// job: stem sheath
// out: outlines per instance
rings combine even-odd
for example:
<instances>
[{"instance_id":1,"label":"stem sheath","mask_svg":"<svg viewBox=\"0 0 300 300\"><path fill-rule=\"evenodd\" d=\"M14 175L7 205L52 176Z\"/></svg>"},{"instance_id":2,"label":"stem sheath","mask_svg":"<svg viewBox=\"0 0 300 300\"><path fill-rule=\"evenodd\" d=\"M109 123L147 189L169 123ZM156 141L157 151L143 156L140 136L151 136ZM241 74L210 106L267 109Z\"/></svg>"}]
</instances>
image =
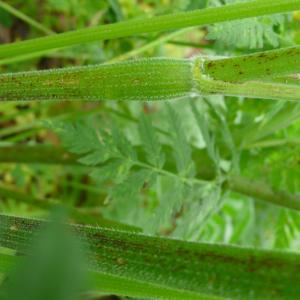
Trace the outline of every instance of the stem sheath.
<instances>
[{"instance_id":1,"label":"stem sheath","mask_svg":"<svg viewBox=\"0 0 300 300\"><path fill-rule=\"evenodd\" d=\"M256 53L249 55L245 55L221 59L206 60L204 64L205 74L216 80L232 82L239 82L239 83L251 80L270 78L287 75L300 72L300 49L299 45L294 47L291 47Z\"/></svg>"}]
</instances>

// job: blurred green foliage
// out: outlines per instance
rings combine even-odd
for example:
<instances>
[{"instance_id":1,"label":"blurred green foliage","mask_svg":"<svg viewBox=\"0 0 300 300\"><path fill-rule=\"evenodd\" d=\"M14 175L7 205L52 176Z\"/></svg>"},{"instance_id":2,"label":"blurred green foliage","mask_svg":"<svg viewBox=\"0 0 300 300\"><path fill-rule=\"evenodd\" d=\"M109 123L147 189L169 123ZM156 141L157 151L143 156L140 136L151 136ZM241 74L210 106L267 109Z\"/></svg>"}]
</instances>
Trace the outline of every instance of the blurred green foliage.
<instances>
[{"instance_id":1,"label":"blurred green foliage","mask_svg":"<svg viewBox=\"0 0 300 300\"><path fill-rule=\"evenodd\" d=\"M35 146L40 145L62 146L79 156L80 164L61 165L57 164L44 164L34 161L30 164L10 164L0 163L0 183L20 193L25 193L46 202L54 199L85 214L84 218L69 217L73 222L86 223L92 218L96 224L102 217L140 227L145 232L178 237L186 240L228 243L274 249L300 251L300 216L298 212L266 204L244 195L232 192L223 183L227 174L241 175L253 180L296 194L300 194L300 105L296 103L217 96L210 96L193 102L178 100L172 102L172 107L167 103L148 102L142 103L78 103L2 103L0 111L0 146L19 145ZM299 13L283 16L269 17L210 26L206 28L195 28L181 36L142 52L139 57L167 56L176 57L192 57L199 54L209 55L235 55L299 43ZM148 16L225 4L233 1L185 0L144 1L114 0L107 1L59 0L38 1L34 0L10 0L6 2L54 32L61 32ZM53 227L44 238L40 238L36 252L12 279L14 283L2 283L7 287L8 299L73 299L80 278L67 275L77 273L74 262L78 259L76 251L71 256L68 250L72 248L72 239L66 238L63 231ZM161 33L134 37L77 46L37 58L0 66L1 72L12 72L108 62L163 36ZM0 43L41 36L42 33L0 8ZM19 201L4 194L0 188L0 212L17 215L40 217L47 216L48 211ZM195 175L209 161L218 175L215 180L194 184ZM39 296L52 286L44 284L52 281L61 287L55 295L47 292L48 298ZM176 168L172 174L163 174L164 166L169 160ZM198 151L203 154L204 164L195 159L192 154ZM96 168L105 159L111 159L106 168ZM33 290L33 281L40 282L40 290ZM52 272L56 267L62 269L55 277ZM107 148L117 149L114 153L108 153ZM75 281L65 282L63 278L71 278ZM42 258L40 265L33 263ZM183 185L182 177L188 178ZM142 151L136 154L136 147Z\"/></svg>"},{"instance_id":2,"label":"blurred green foliage","mask_svg":"<svg viewBox=\"0 0 300 300\"><path fill-rule=\"evenodd\" d=\"M83 263L83 256L80 244L67 227L63 223L67 220L64 212L61 208L53 211L49 222L46 227L42 229L32 242L31 249L27 249L29 256L25 258L7 278L3 283L1 299L6 300L19 300L23 299L40 300L40 299L51 300L55 299L60 300L71 300L80 299L80 294L85 290L84 282L87 283Z\"/></svg>"}]
</instances>

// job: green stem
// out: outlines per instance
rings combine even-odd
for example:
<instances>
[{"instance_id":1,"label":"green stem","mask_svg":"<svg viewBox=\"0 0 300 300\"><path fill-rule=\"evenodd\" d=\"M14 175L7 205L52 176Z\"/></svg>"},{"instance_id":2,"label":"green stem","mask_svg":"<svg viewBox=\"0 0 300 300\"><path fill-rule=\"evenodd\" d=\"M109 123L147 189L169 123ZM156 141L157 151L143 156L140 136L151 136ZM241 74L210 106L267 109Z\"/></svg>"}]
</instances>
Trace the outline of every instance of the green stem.
<instances>
[{"instance_id":1,"label":"green stem","mask_svg":"<svg viewBox=\"0 0 300 300\"><path fill-rule=\"evenodd\" d=\"M150 42L139 48L134 49L128 52L118 56L106 62L109 63L113 63L119 61L123 61L136 56L153 48L167 42L173 38L184 34L187 33L193 29L189 28L185 29L173 32L167 35L161 37Z\"/></svg>"},{"instance_id":2,"label":"green stem","mask_svg":"<svg viewBox=\"0 0 300 300\"><path fill-rule=\"evenodd\" d=\"M300 101L300 86L294 85L277 83L257 81L249 81L242 83L233 83L226 81L216 80L217 75L213 78L209 76L207 72L206 65L207 62L202 58L198 58L195 62L194 71L194 78L197 82L197 86L196 90L201 94L205 95L214 94L220 94L228 96L240 96L245 97L266 99L281 100L285 100ZM259 78L261 77L260 70L257 70L256 76ZM217 63L217 60L213 61ZM279 68L277 71L279 74ZM270 70L270 74L273 72ZM254 77L254 73L253 75L250 77Z\"/></svg>"},{"instance_id":3,"label":"green stem","mask_svg":"<svg viewBox=\"0 0 300 300\"><path fill-rule=\"evenodd\" d=\"M276 190L270 187L265 184L254 182L244 178L236 176L230 176L227 181L229 189L244 195L247 195L253 198L258 199L277 205L288 208L295 209L300 211L300 195L295 195L284 191Z\"/></svg>"},{"instance_id":4,"label":"green stem","mask_svg":"<svg viewBox=\"0 0 300 300\"><path fill-rule=\"evenodd\" d=\"M266 83L254 81L241 84L231 84L226 82L220 81L202 79L199 83L200 83L199 88L204 95L217 94L229 96L238 96L251 98L266 99L281 100L300 101L300 87L295 86L291 85Z\"/></svg>"},{"instance_id":5,"label":"green stem","mask_svg":"<svg viewBox=\"0 0 300 300\"><path fill-rule=\"evenodd\" d=\"M263 148L269 148L276 147L289 146L293 147L294 146L299 146L300 144L300 138L285 138L281 139L269 139L247 144L243 147L244 149Z\"/></svg>"},{"instance_id":6,"label":"green stem","mask_svg":"<svg viewBox=\"0 0 300 300\"><path fill-rule=\"evenodd\" d=\"M8 188L1 184L0 187L0 195L1 199L6 198L13 199L17 201L18 202L27 203L25 204L31 205L40 209L45 210L53 208L58 202L51 200L43 200L37 199L26 193L22 193L18 191Z\"/></svg>"},{"instance_id":7,"label":"green stem","mask_svg":"<svg viewBox=\"0 0 300 300\"><path fill-rule=\"evenodd\" d=\"M124 101L129 100L166 100L183 97L189 97L195 94L201 95L218 94L268 99L300 100L300 85L277 83L273 82L251 81L240 83L233 83L226 81L217 80L211 77L206 68L207 60L201 57L194 60L184 59L170 59L166 58L144 59L120 63L81 67L7 74L0 75L0 101L33 100L120 100ZM287 72L275 66L273 71L276 75ZM257 69L256 77L261 77L262 76ZM285 66L290 71L296 67ZM291 65L298 65L292 61L287 61ZM252 62L252 67L256 66L256 61ZM269 58L269 52L263 53ZM210 63L215 62L219 60L210 61Z\"/></svg>"},{"instance_id":8,"label":"green stem","mask_svg":"<svg viewBox=\"0 0 300 300\"><path fill-rule=\"evenodd\" d=\"M22 20L26 23L30 25L34 28L48 35L56 33L51 30L47 28L33 19L26 15L21 12L8 4L3 2L4 1L0 1L0 7L13 15L18 18Z\"/></svg>"},{"instance_id":9,"label":"green stem","mask_svg":"<svg viewBox=\"0 0 300 300\"><path fill-rule=\"evenodd\" d=\"M47 55L50 55L57 52L57 49L50 49L52 50L47 50L36 52L30 52L26 54L22 55L22 54L15 56L10 57L2 59L0 59L0 66L3 65L8 64L12 64L27 60L35 59L36 58ZM0 47L1 49L1 45Z\"/></svg>"},{"instance_id":10,"label":"green stem","mask_svg":"<svg viewBox=\"0 0 300 300\"><path fill-rule=\"evenodd\" d=\"M76 31L53 35L46 37L0 46L0 59L37 52L67 47L77 44L95 41L125 37L146 33L162 31L209 24L271 14L288 12L300 9L300 0L256 0L249 2L244 2L225 6L192 11L155 17L153 18L146 18L88 28Z\"/></svg>"},{"instance_id":11,"label":"green stem","mask_svg":"<svg viewBox=\"0 0 300 300\"><path fill-rule=\"evenodd\" d=\"M300 292L299 282L300 278L300 255L293 253L287 253L224 245L185 242L185 241L150 236L107 229L99 227L69 225L71 229L78 235L84 245L90 268L96 272L102 272L112 276L118 276L135 281L141 281L167 288L189 292L198 294L198 299L202 297L223 297L227 299L297 299ZM33 237L48 223L31 219L12 217L0 215L0 245L20 252L31 254L30 247ZM166 295L162 299L175 299ZM188 295L181 299L191 299ZM4 261L4 267L10 264Z\"/></svg>"},{"instance_id":12,"label":"green stem","mask_svg":"<svg viewBox=\"0 0 300 300\"><path fill-rule=\"evenodd\" d=\"M38 163L45 164L72 165L76 165L79 157L75 155L68 152L61 148L50 146L25 146L20 145L16 146L10 146L0 147L0 163L20 163L31 164Z\"/></svg>"},{"instance_id":13,"label":"green stem","mask_svg":"<svg viewBox=\"0 0 300 300\"><path fill-rule=\"evenodd\" d=\"M161 100L186 96L190 94L193 89L192 66L192 61L181 59L176 60L170 59L159 58L157 59L144 59L108 65L108 64L92 66L69 68L53 70L39 71L0 75L0 101L21 100L132 100Z\"/></svg>"},{"instance_id":14,"label":"green stem","mask_svg":"<svg viewBox=\"0 0 300 300\"><path fill-rule=\"evenodd\" d=\"M290 74L300 72L300 49L299 45L294 47L291 47L257 53L248 55L219 59L206 60L203 67L204 73L211 77L212 79L220 81L237 82L245 82L245 81L277 77L279 75L281 76ZM280 81L286 83L286 79L285 77L285 81Z\"/></svg>"},{"instance_id":15,"label":"green stem","mask_svg":"<svg viewBox=\"0 0 300 300\"><path fill-rule=\"evenodd\" d=\"M183 300L181 299L190 300L225 300L224 298L205 295L197 293L169 288L158 284L152 284L146 281L129 279L129 278L113 275L96 271L89 270L88 273L92 285L93 293L92 293L95 297L91 297L85 298L91 300L103 300L108 298L103 295L108 294L121 295L125 297L132 297L136 299L162 299ZM16 266L21 262L22 257L0 253L0 274L8 274L13 271ZM99 293L99 297L96 296ZM1 291L0 296L1 298Z\"/></svg>"},{"instance_id":16,"label":"green stem","mask_svg":"<svg viewBox=\"0 0 300 300\"><path fill-rule=\"evenodd\" d=\"M270 137L279 131L285 129L294 124L300 119L300 103L296 103L286 102L282 107L278 113L269 118L262 122L248 126L247 131L241 134L238 138L240 141L240 148L246 149L248 145L258 142L265 138Z\"/></svg>"},{"instance_id":17,"label":"green stem","mask_svg":"<svg viewBox=\"0 0 300 300\"><path fill-rule=\"evenodd\" d=\"M83 211L78 208L72 207L66 207L70 213L71 218L80 223L89 224L93 224L109 228L123 230L139 232L140 230L139 228L118 222L106 219L104 219L101 215L93 216ZM21 192L17 190L10 188L5 187L7 186L0 185L0 197L5 198L14 199L15 201L28 204L43 210L48 210L48 211L52 209L60 203L60 201L55 199L48 199L46 200L37 198L27 193Z\"/></svg>"},{"instance_id":18,"label":"green stem","mask_svg":"<svg viewBox=\"0 0 300 300\"><path fill-rule=\"evenodd\" d=\"M124 277L113 275L92 270L88 270L88 277L90 280L92 291L92 296L83 298L89 300L100 300L111 299L104 296L105 295L118 295L126 297L131 297L135 299L161 299L170 300L168 299L177 300L225 300L225 298L210 296L177 289L150 283L142 280L135 280ZM21 261L22 257L9 254L0 253L0 274L4 274L6 275L13 271ZM0 298L1 296L1 290L0 292Z\"/></svg>"}]
</instances>

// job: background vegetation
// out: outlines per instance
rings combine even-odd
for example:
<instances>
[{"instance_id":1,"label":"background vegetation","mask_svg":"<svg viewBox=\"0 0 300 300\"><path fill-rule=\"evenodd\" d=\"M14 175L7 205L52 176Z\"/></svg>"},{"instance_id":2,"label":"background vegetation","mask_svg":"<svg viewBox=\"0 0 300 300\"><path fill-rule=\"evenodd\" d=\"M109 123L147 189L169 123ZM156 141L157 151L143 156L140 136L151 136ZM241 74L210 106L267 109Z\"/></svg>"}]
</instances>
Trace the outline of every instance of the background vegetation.
<instances>
[{"instance_id":1,"label":"background vegetation","mask_svg":"<svg viewBox=\"0 0 300 300\"><path fill-rule=\"evenodd\" d=\"M42 103L24 102L1 102L0 107L0 209L3 214L40 218L47 217L57 203L62 203L67 209L70 222L100 226L180 239L186 241L230 244L276 250L300 252L300 216L297 208L300 190L300 102L213 95L186 100L182 99L160 102L46 102ZM211 56L232 56L298 45L300 41L300 14L295 13L272 15L162 33L143 34L132 37L88 43L56 51L49 51L41 56L31 55L0 60L0 68L3 73L117 62L132 58L155 57L189 58L200 55ZM27 1L9 0L4 3L0 0L0 42L7 43L98 25L201 8L219 6L239 1L231 0L180 0L150 1L124 0L92 1L70 0ZM58 243L56 249L66 265L75 266L72 256L65 260L62 245ZM69 296L61 299L72 299L74 291L70 287ZM49 239L54 235L55 227L48 231ZM76 242L71 237L68 246ZM121 257L118 262L121 266L124 262ZM35 254L38 258L44 250ZM41 299L34 295L29 299ZM116 294L126 295L123 290ZM186 294L182 299L190 299Z\"/></svg>"}]
</instances>

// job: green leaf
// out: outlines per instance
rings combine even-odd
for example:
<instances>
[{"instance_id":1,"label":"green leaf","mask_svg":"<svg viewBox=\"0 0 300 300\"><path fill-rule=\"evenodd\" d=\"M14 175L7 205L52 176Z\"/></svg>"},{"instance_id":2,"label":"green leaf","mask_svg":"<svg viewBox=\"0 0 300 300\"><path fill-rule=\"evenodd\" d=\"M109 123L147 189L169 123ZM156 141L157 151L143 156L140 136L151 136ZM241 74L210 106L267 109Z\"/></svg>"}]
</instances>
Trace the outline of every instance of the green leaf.
<instances>
[{"instance_id":1,"label":"green leaf","mask_svg":"<svg viewBox=\"0 0 300 300\"><path fill-rule=\"evenodd\" d=\"M85 122L77 122L73 124L68 122L63 122L56 124L50 124L50 128L57 132L63 141L65 147L67 147L70 152L84 155L79 160L80 163L87 165L95 166L106 161L111 158L127 160L132 162L136 160L136 154L134 149L123 133L118 128L114 127L111 133L104 130L99 130L97 131L91 123L91 119Z\"/></svg>"},{"instance_id":2,"label":"green leaf","mask_svg":"<svg viewBox=\"0 0 300 300\"><path fill-rule=\"evenodd\" d=\"M209 28L209 33L206 38L216 40L227 46L233 46L237 48L259 49L264 47L266 43L274 47L278 47L280 44L280 34L275 31L279 27L282 32L285 20L285 16L281 15L276 15L274 16L267 16L229 22L214 25ZM211 6L219 6L224 4L224 1L218 0L211 0L210 2ZM229 4L241 1L237 0L225 0L225 4Z\"/></svg>"},{"instance_id":3,"label":"green leaf","mask_svg":"<svg viewBox=\"0 0 300 300\"><path fill-rule=\"evenodd\" d=\"M116 220L122 220L122 222L136 226L142 227L145 223L145 218L146 212L144 208L144 196L143 192L144 187L148 187L151 185L153 173L146 169L140 169L140 170L128 172L123 174L123 178L120 177L119 181L108 191L111 198L109 204L103 211L103 215L111 219Z\"/></svg>"},{"instance_id":4,"label":"green leaf","mask_svg":"<svg viewBox=\"0 0 300 300\"><path fill-rule=\"evenodd\" d=\"M231 159L234 170L238 170L239 166L239 156L240 154L237 148L227 121L226 118L226 108L225 108L220 105L215 104L213 101L209 101L209 99L205 99L205 103L209 106L211 114L212 114L218 123L225 144L229 150L231 154Z\"/></svg>"},{"instance_id":5,"label":"green leaf","mask_svg":"<svg viewBox=\"0 0 300 300\"><path fill-rule=\"evenodd\" d=\"M132 145L128 140L126 137L118 128L114 127L113 127L111 135L114 144L119 153L122 157L132 161L134 161L138 158L137 157L136 153Z\"/></svg>"},{"instance_id":6,"label":"green leaf","mask_svg":"<svg viewBox=\"0 0 300 300\"><path fill-rule=\"evenodd\" d=\"M143 147L147 155L147 159L149 163L159 168L163 167L165 161L165 157L162 151L161 146L157 138L155 130L152 124L151 123L150 118L144 115L141 115L139 119L139 129L140 135L143 145Z\"/></svg>"},{"instance_id":7,"label":"green leaf","mask_svg":"<svg viewBox=\"0 0 300 300\"><path fill-rule=\"evenodd\" d=\"M1 7L0 8L0 25L1 23L4 27L9 28L11 27L13 23L13 19L9 13Z\"/></svg>"},{"instance_id":8,"label":"green leaf","mask_svg":"<svg viewBox=\"0 0 300 300\"><path fill-rule=\"evenodd\" d=\"M214 162L215 166L219 166L220 159L218 154L216 150L215 140L209 127L209 125L208 121L206 117L207 112L203 111L200 113L196 106L195 102L190 102L192 111L197 122L198 127L202 134L205 144L206 144L207 152L209 156L212 160Z\"/></svg>"},{"instance_id":9,"label":"green leaf","mask_svg":"<svg viewBox=\"0 0 300 300\"><path fill-rule=\"evenodd\" d=\"M184 212L181 217L177 221L177 227L174 233L174 237L181 237L186 240L193 241L199 241L203 230L211 219L212 215L218 211L223 199L221 193L221 186L217 184L208 184L204 187L194 187L190 192L190 201L185 201L185 208Z\"/></svg>"},{"instance_id":10,"label":"green leaf","mask_svg":"<svg viewBox=\"0 0 300 300\"><path fill-rule=\"evenodd\" d=\"M54 9L59 11L68 12L70 9L72 5L72 2L71 2L67 0L49 0L49 5L51 5Z\"/></svg>"},{"instance_id":11,"label":"green leaf","mask_svg":"<svg viewBox=\"0 0 300 300\"><path fill-rule=\"evenodd\" d=\"M185 185L178 179L171 179L165 178L164 183L163 181L164 186L169 186L165 190L163 194L158 196L160 201L158 206L155 211L155 214L150 226L154 232L158 232L173 231L175 226L175 216L182 208L184 202L184 198L187 194L185 189L186 189Z\"/></svg>"},{"instance_id":12,"label":"green leaf","mask_svg":"<svg viewBox=\"0 0 300 300\"><path fill-rule=\"evenodd\" d=\"M131 173L125 180L116 186L114 188L112 192L113 197L119 200L123 199L121 200L128 202L133 201L133 200L139 193L146 181L150 178L151 172L147 170L139 170L139 171ZM120 203L117 204L120 205Z\"/></svg>"},{"instance_id":13,"label":"green leaf","mask_svg":"<svg viewBox=\"0 0 300 300\"><path fill-rule=\"evenodd\" d=\"M116 276L94 271L88 271L91 283L93 286L93 290L97 291L101 294L114 295L120 295L140 299L162 299L183 300L181 299L190 300L220 300L225 298L214 297L177 289L170 288L157 284L152 284L145 281L129 279L125 277ZM0 274L8 272L20 262L20 258L12 255L4 254L0 253ZM0 289L0 300L2 295Z\"/></svg>"},{"instance_id":14,"label":"green leaf","mask_svg":"<svg viewBox=\"0 0 300 300\"><path fill-rule=\"evenodd\" d=\"M115 13L116 17L117 20L120 21L124 20L124 17L121 5L119 1L120 0L108 0L108 2L114 13Z\"/></svg>"},{"instance_id":15,"label":"green leaf","mask_svg":"<svg viewBox=\"0 0 300 300\"><path fill-rule=\"evenodd\" d=\"M83 290L84 277L83 272L83 258L78 241L76 239L66 226L62 225L62 221L61 216L55 216L54 222L48 223L38 235L37 239L34 235L33 244L28 248L29 256L9 275L9 280L4 283L2 287L5 296L0 300L20 300L24 299L37 300L45 299L46 300L71 300L80 299L80 295ZM0 230L4 228L0 227Z\"/></svg>"},{"instance_id":16,"label":"green leaf","mask_svg":"<svg viewBox=\"0 0 300 300\"><path fill-rule=\"evenodd\" d=\"M109 158L109 151L107 151L107 147L101 142L100 136L92 125L88 122L78 122L74 123L66 122L61 122L59 123L54 123L49 126L53 130L58 133L62 140L64 145L70 152L83 155L84 156L78 160L83 164L90 165L96 165L105 161Z\"/></svg>"},{"instance_id":17,"label":"green leaf","mask_svg":"<svg viewBox=\"0 0 300 300\"><path fill-rule=\"evenodd\" d=\"M167 105L167 110L169 123L170 133L171 131L172 145L173 151L176 162L178 173L189 176L194 173L194 163L191 156L191 149L186 137L185 131L183 126L182 121L178 113L170 106L172 105Z\"/></svg>"},{"instance_id":18,"label":"green leaf","mask_svg":"<svg viewBox=\"0 0 300 300\"><path fill-rule=\"evenodd\" d=\"M91 177L99 183L112 179L118 179L120 175L120 173L122 174L125 172L121 169L123 169L123 162L124 161L116 159L118 160L113 160L108 162L103 166L95 168L90 174Z\"/></svg>"}]
</instances>

